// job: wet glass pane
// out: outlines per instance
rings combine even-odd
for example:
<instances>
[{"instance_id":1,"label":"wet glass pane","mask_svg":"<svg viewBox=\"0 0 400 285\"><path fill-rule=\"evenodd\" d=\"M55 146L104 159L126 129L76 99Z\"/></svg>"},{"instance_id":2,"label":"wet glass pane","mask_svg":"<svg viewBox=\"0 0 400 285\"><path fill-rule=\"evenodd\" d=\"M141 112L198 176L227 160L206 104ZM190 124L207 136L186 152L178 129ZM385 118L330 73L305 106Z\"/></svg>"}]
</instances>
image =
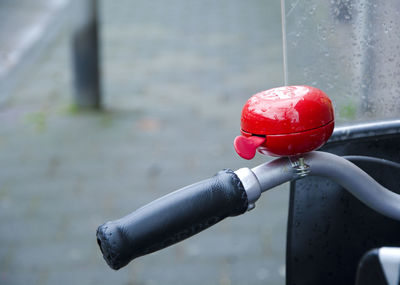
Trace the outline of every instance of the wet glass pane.
<instances>
[{"instance_id":1,"label":"wet glass pane","mask_svg":"<svg viewBox=\"0 0 400 285\"><path fill-rule=\"evenodd\" d=\"M334 101L337 123L343 123L387 119L399 117L400 109L400 1L392 0L381 1L365 0L333 0L329 1L309 0L305 1L295 0L284 0L286 47L286 76L288 84L306 84L315 86L325 91Z\"/></svg>"}]
</instances>

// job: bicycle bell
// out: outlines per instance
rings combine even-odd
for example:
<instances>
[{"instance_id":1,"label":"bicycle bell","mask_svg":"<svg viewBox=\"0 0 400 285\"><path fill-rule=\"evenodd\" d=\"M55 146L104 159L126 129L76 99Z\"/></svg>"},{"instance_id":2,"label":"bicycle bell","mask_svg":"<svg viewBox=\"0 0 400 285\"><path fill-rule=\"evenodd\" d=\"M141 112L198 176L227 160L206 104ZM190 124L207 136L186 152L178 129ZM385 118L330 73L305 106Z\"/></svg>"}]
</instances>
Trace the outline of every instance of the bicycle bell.
<instances>
[{"instance_id":1,"label":"bicycle bell","mask_svg":"<svg viewBox=\"0 0 400 285\"><path fill-rule=\"evenodd\" d=\"M285 86L271 89L257 93L250 98L246 103L243 108L241 116L241 136L236 137L234 141L234 146L236 151L242 158L251 159L255 156L256 150L263 154L267 154L273 156L296 156L319 148L328 140L332 133L334 128L334 113L331 100L324 92L316 88L308 86Z\"/></svg>"}]
</instances>

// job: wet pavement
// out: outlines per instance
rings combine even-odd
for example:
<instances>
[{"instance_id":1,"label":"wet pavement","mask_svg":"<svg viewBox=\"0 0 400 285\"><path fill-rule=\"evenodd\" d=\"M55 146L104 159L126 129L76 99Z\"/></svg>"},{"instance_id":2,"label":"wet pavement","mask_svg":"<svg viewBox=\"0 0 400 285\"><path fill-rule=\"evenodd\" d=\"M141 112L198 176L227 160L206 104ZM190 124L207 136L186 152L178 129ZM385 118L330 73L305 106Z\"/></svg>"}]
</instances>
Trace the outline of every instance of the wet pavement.
<instances>
[{"instance_id":1,"label":"wet pavement","mask_svg":"<svg viewBox=\"0 0 400 285\"><path fill-rule=\"evenodd\" d=\"M116 273L107 267L96 244L95 233L97 226L106 221L118 218L164 194L213 175L222 168L237 168L257 165L269 158L258 155L253 161L244 161L235 154L232 143L239 130L241 109L247 98L258 91L283 85L279 3L260 1L167 1L126 1L101 1L103 90L105 109L101 112L78 112L72 103L71 71L69 41L67 28L52 44L33 67L29 75L21 79L18 88L0 108L0 222L0 284L222 284L284 284L285 237L288 197L288 185L279 187L264 194L253 211L239 217L227 219L210 229L177 245L134 261Z\"/></svg>"}]
</instances>

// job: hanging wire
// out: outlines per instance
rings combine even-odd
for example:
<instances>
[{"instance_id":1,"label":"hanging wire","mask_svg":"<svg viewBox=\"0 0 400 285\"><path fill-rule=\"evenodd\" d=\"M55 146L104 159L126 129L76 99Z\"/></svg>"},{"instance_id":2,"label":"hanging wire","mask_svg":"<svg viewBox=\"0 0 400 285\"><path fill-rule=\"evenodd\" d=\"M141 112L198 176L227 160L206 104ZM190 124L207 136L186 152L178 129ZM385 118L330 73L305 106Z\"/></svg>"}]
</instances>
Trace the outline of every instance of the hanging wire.
<instances>
[{"instance_id":1,"label":"hanging wire","mask_svg":"<svg viewBox=\"0 0 400 285\"><path fill-rule=\"evenodd\" d=\"M395 162L388 160L380 158L373 157L367 156L350 155L348 156L344 156L342 157L352 162L366 162L384 165L387 166L399 169L400 171L400 163Z\"/></svg>"}]
</instances>

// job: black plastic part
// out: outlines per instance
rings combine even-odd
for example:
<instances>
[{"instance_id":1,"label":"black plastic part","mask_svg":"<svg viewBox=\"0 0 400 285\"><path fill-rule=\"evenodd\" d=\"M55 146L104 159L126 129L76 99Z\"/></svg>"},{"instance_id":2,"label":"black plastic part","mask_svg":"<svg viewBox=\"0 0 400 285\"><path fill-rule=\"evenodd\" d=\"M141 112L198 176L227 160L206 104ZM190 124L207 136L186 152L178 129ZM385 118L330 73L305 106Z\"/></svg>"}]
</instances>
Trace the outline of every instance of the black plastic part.
<instances>
[{"instance_id":1,"label":"black plastic part","mask_svg":"<svg viewBox=\"0 0 400 285\"><path fill-rule=\"evenodd\" d=\"M381 263L379 259L379 249L374 249L367 252L362 258L359 264L357 274L356 281L355 285L388 285Z\"/></svg>"},{"instance_id":2,"label":"black plastic part","mask_svg":"<svg viewBox=\"0 0 400 285\"><path fill-rule=\"evenodd\" d=\"M110 267L116 270L126 265L135 258L159 250L183 240L215 224L228 216L235 216L243 213L247 210L248 204L247 195L240 180L232 170L223 170L213 177L183 188L161 198L116 221L107 222L97 229L97 239L104 258Z\"/></svg>"},{"instance_id":3,"label":"black plastic part","mask_svg":"<svg viewBox=\"0 0 400 285\"><path fill-rule=\"evenodd\" d=\"M286 284L291 285L306 285L355 284L357 265L363 255L371 249L384 246L400 246L400 222L385 217L367 207L338 185L328 179L316 177L307 177L291 184L291 190L288 222L287 241ZM400 161L400 134L387 135L357 138L353 140L341 141L334 141L321 149L338 155L364 155L377 157L398 162ZM400 172L398 168L385 165L360 161L355 163L384 186L399 193L400 187Z\"/></svg>"}]
</instances>

